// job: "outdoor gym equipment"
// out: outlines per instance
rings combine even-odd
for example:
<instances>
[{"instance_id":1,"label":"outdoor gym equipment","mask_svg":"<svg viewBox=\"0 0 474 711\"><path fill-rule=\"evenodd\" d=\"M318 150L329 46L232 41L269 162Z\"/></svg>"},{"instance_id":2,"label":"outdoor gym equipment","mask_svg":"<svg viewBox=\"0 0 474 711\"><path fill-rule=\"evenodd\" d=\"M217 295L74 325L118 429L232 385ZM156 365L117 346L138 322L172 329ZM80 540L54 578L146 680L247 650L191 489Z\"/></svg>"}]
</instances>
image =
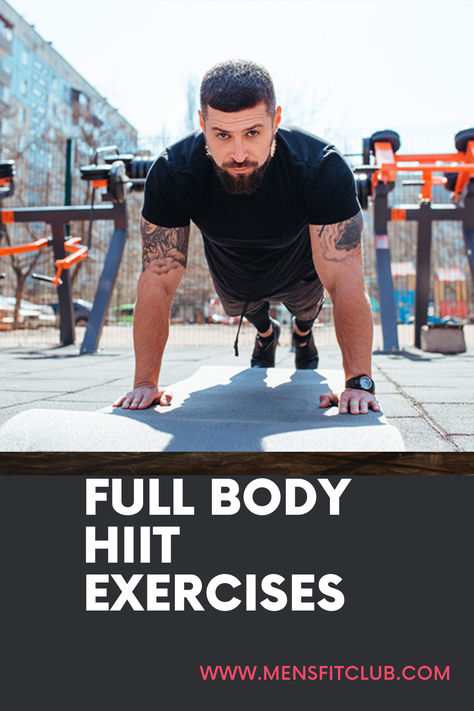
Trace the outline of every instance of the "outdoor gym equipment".
<instances>
[{"instance_id":1,"label":"outdoor gym equipment","mask_svg":"<svg viewBox=\"0 0 474 711\"><path fill-rule=\"evenodd\" d=\"M81 167L81 179L92 182L91 206L63 206L24 208L19 207L8 210L0 210L0 223L17 223L44 222L51 226L52 237L12 248L16 251L36 251L50 245L53 247L56 267L56 276L35 275L39 279L47 281L57 286L60 321L60 340L63 345L74 344L75 334L71 286L68 270L72 265L87 257L91 244L92 226L93 220L114 220L114 229L109 245L80 352L91 353L96 351L118 273L127 235L127 221L126 196L127 190L143 190L147 170L152 163L151 159L135 158L132 154L120 155L115 145L96 149L93 164ZM88 246L81 244L79 238L66 238L66 225L74 221L89 221ZM10 182L0 186L0 197L12 195L14 166L3 170L10 174L4 177L1 171L4 164L0 164L0 177L10 178ZM97 189L103 189L102 198L105 204L99 206L94 205ZM13 253L7 251L2 254Z\"/></svg>"},{"instance_id":2,"label":"outdoor gym equipment","mask_svg":"<svg viewBox=\"0 0 474 711\"><path fill-rule=\"evenodd\" d=\"M388 130L378 131L363 140L363 165L354 169L359 200L363 210L368 207L369 196L373 199L376 260L384 350L389 351L398 350L397 323L387 225L389 221L397 222L416 221L418 225L416 269L415 314L415 347L421 347L421 327L427 323L429 296L432 221L457 220L462 222L465 245L471 272L474 278L474 127L456 133L455 146L457 153L449 154L397 154L400 147L400 136L394 131ZM388 194L394 189L398 171L421 173L421 178L411 181L404 181L404 184L420 185L419 204L389 206ZM432 204L432 185L442 185L453 194L453 204Z\"/></svg>"},{"instance_id":3,"label":"outdoor gym equipment","mask_svg":"<svg viewBox=\"0 0 474 711\"><path fill-rule=\"evenodd\" d=\"M70 252L69 256L62 259L55 259L56 272L55 276L51 277L36 273L32 273L32 277L38 280L47 281L53 285L57 286L62 284L61 275L63 270L68 269L73 265L81 261L87 257L88 250L85 246L80 244L80 238L76 237L67 239L64 244L65 251ZM14 254L20 254L39 251L46 247L52 246L53 242L52 238L42 238L25 244L6 247L0 247L0 256L8 256Z\"/></svg>"}]
</instances>

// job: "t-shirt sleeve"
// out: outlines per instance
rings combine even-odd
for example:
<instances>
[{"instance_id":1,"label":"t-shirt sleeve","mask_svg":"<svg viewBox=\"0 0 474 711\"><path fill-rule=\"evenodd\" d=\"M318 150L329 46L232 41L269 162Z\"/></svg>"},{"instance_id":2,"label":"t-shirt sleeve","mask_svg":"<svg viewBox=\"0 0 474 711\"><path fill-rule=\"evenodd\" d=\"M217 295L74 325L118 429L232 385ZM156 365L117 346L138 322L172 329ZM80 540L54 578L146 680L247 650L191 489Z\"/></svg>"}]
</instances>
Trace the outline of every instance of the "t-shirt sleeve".
<instances>
[{"instance_id":1,"label":"t-shirt sleeve","mask_svg":"<svg viewBox=\"0 0 474 711\"><path fill-rule=\"evenodd\" d=\"M306 194L307 198L308 220L309 224L333 224L350 218L360 211L360 207L357 197L355 182L351 168L342 156L333 149L329 149L320 161L316 175L308 176Z\"/></svg>"},{"instance_id":2,"label":"t-shirt sleeve","mask_svg":"<svg viewBox=\"0 0 474 711\"><path fill-rule=\"evenodd\" d=\"M144 203L141 215L148 221L153 224L165 227L178 227L190 225L190 201L186 196L176 174L170 165L165 151L156 160L151 167L146 180L144 194Z\"/></svg>"}]
</instances>

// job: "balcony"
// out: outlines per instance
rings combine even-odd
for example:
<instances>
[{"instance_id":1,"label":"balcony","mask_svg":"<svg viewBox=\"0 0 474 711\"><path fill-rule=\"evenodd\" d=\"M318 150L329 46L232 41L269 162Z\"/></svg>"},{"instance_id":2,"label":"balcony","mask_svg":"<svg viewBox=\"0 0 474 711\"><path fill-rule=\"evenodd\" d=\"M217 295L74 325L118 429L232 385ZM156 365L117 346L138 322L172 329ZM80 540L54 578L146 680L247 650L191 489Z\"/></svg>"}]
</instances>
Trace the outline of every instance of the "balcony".
<instances>
[{"instance_id":1,"label":"balcony","mask_svg":"<svg viewBox=\"0 0 474 711\"><path fill-rule=\"evenodd\" d=\"M0 84L0 111L5 112L9 110L10 106L10 93L9 89L5 87Z\"/></svg>"},{"instance_id":2,"label":"balcony","mask_svg":"<svg viewBox=\"0 0 474 711\"><path fill-rule=\"evenodd\" d=\"M12 51L12 40L6 36L5 31L0 33L0 56L7 56L11 55Z\"/></svg>"},{"instance_id":3,"label":"balcony","mask_svg":"<svg viewBox=\"0 0 474 711\"><path fill-rule=\"evenodd\" d=\"M11 76L9 72L7 72L0 64L0 85L7 86L5 87L10 87L11 83Z\"/></svg>"}]
</instances>

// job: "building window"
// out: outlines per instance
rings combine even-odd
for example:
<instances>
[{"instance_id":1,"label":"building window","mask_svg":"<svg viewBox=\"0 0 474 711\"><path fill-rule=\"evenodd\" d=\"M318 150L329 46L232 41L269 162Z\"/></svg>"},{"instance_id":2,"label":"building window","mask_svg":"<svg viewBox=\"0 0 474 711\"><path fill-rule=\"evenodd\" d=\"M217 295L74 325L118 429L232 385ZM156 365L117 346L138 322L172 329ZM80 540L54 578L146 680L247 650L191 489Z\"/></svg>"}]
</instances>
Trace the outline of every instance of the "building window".
<instances>
[{"instance_id":1,"label":"building window","mask_svg":"<svg viewBox=\"0 0 474 711\"><path fill-rule=\"evenodd\" d=\"M28 87L27 81L26 79L21 79L20 82L20 93L26 96Z\"/></svg>"},{"instance_id":2,"label":"building window","mask_svg":"<svg viewBox=\"0 0 474 711\"><path fill-rule=\"evenodd\" d=\"M19 110L19 119L21 123L26 123L26 110L24 107L20 107Z\"/></svg>"},{"instance_id":3,"label":"building window","mask_svg":"<svg viewBox=\"0 0 474 711\"><path fill-rule=\"evenodd\" d=\"M21 60L24 67L25 65L25 67L29 65L29 56L27 51L25 50L22 51Z\"/></svg>"}]
</instances>

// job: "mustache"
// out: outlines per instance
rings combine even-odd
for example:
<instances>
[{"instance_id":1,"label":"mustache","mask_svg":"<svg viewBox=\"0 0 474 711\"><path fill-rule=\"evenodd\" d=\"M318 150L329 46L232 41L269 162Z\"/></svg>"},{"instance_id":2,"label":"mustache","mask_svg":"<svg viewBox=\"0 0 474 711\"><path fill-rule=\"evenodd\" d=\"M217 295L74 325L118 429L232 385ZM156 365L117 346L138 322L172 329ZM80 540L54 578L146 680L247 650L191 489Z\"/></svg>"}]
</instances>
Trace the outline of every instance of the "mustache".
<instances>
[{"instance_id":1,"label":"mustache","mask_svg":"<svg viewBox=\"0 0 474 711\"><path fill-rule=\"evenodd\" d=\"M252 167L257 168L259 164L257 161L252 161L246 160L240 163L233 161L228 161L223 163L221 167L225 169L226 168L250 168Z\"/></svg>"}]
</instances>

